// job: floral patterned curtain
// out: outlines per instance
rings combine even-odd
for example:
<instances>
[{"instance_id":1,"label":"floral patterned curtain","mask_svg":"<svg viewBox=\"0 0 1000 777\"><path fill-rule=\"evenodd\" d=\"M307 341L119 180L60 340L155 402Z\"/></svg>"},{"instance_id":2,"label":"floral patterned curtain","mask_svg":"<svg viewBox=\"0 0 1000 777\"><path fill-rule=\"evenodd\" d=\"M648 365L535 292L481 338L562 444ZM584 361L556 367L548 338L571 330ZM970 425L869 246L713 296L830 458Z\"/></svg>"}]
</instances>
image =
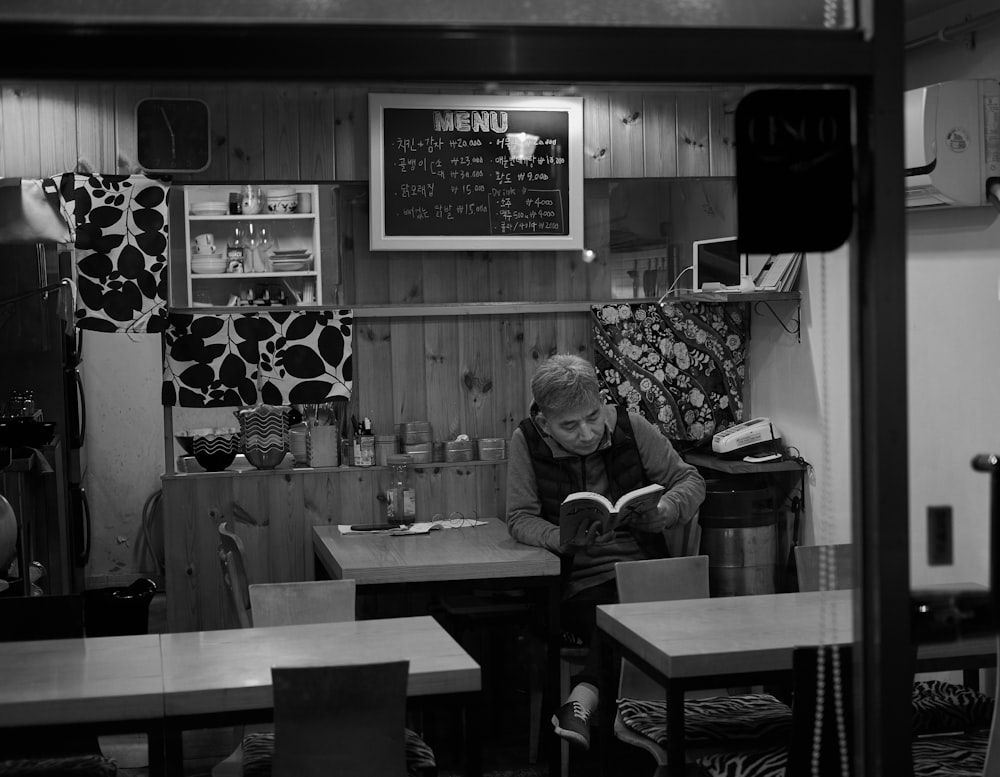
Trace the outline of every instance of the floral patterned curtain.
<instances>
[{"instance_id":1,"label":"floral patterned curtain","mask_svg":"<svg viewBox=\"0 0 1000 777\"><path fill-rule=\"evenodd\" d=\"M226 407L258 404L283 405L327 402L336 397L350 397L352 388L352 342L353 316L349 310L310 310L211 314L170 313L164 337L164 374L162 388L163 405L190 407Z\"/></svg>"},{"instance_id":2,"label":"floral patterned curtain","mask_svg":"<svg viewBox=\"0 0 1000 777\"><path fill-rule=\"evenodd\" d=\"M743 421L743 399L746 381L745 364L749 324L747 303L686 302L599 305L592 308L596 366L610 400L646 417L674 442L695 444L711 438L716 432Z\"/></svg>"}]
</instances>

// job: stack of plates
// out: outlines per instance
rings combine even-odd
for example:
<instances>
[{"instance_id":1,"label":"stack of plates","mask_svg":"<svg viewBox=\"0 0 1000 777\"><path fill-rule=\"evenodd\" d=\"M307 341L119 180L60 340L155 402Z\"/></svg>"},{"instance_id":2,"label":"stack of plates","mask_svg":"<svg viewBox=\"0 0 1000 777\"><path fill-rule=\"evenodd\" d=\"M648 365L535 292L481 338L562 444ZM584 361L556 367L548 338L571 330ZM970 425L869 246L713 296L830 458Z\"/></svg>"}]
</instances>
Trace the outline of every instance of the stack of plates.
<instances>
[{"instance_id":1,"label":"stack of plates","mask_svg":"<svg viewBox=\"0 0 1000 777\"><path fill-rule=\"evenodd\" d=\"M209 254L199 254L192 257L191 262L191 272L198 274L220 274L226 272L227 262L226 258L220 252Z\"/></svg>"},{"instance_id":2,"label":"stack of plates","mask_svg":"<svg viewBox=\"0 0 1000 777\"><path fill-rule=\"evenodd\" d=\"M289 439L290 451L296 463L301 464L308 464L309 460L307 449L307 428L305 423L292 425L289 429Z\"/></svg>"},{"instance_id":3,"label":"stack of plates","mask_svg":"<svg viewBox=\"0 0 1000 777\"><path fill-rule=\"evenodd\" d=\"M220 201L205 201L207 202L196 203L191 206L191 214L197 216L206 216L225 215L229 212L227 203Z\"/></svg>"},{"instance_id":4,"label":"stack of plates","mask_svg":"<svg viewBox=\"0 0 1000 777\"><path fill-rule=\"evenodd\" d=\"M310 251L306 249L295 249L291 250L272 251L270 258L271 266L275 272L288 272L305 270L312 266L312 255Z\"/></svg>"}]
</instances>

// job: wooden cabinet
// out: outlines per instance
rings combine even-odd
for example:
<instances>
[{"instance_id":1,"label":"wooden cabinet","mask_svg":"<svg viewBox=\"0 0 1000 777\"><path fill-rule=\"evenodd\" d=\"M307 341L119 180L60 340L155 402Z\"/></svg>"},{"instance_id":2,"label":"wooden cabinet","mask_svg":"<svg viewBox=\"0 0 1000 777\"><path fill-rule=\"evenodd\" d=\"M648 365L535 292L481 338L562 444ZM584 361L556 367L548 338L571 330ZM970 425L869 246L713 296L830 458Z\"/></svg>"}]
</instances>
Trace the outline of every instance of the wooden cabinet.
<instances>
[{"instance_id":1,"label":"wooden cabinet","mask_svg":"<svg viewBox=\"0 0 1000 777\"><path fill-rule=\"evenodd\" d=\"M183 281L171 306L181 308L230 307L268 304L293 306L323 304L320 215L321 202L317 185L254 185L260 192L259 213L231 215L229 211L230 194L240 194L241 187L236 185L206 186L190 185L183 188ZM267 197L282 189L295 192L297 210L290 212L269 211ZM233 261L227 250L237 230L241 237L244 255L242 264ZM309 211L298 213L298 204L307 202Z\"/></svg>"},{"instance_id":2,"label":"wooden cabinet","mask_svg":"<svg viewBox=\"0 0 1000 777\"><path fill-rule=\"evenodd\" d=\"M251 583L309 580L314 578L311 526L319 524L370 523L380 518L384 503L382 496L391 478L388 467L346 468L307 468L165 475L162 479L165 567L169 630L180 631L236 627L228 610L217 552L219 523L226 520L245 544L248 565L247 574ZM417 498L418 520L428 520L440 513L444 518L454 511L484 517L505 517L506 461L476 461L463 463L438 463L415 467L412 476Z\"/></svg>"}]
</instances>

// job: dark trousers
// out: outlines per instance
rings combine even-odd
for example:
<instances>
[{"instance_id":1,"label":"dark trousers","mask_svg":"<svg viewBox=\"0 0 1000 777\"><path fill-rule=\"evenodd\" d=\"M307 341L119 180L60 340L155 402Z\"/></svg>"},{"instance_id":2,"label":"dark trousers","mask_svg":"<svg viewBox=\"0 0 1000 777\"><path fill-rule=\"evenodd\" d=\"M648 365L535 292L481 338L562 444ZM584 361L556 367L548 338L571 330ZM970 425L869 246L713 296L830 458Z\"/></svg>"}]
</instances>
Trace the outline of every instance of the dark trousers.
<instances>
[{"instance_id":1,"label":"dark trousers","mask_svg":"<svg viewBox=\"0 0 1000 777\"><path fill-rule=\"evenodd\" d=\"M582 670L573 680L575 685L585 681L599 688L601 675L596 646L596 605L618 603L616 581L612 579L599 585L584 590L571 598L564 600L561 605L561 626L564 631L570 631L581 639L588 650Z\"/></svg>"}]
</instances>

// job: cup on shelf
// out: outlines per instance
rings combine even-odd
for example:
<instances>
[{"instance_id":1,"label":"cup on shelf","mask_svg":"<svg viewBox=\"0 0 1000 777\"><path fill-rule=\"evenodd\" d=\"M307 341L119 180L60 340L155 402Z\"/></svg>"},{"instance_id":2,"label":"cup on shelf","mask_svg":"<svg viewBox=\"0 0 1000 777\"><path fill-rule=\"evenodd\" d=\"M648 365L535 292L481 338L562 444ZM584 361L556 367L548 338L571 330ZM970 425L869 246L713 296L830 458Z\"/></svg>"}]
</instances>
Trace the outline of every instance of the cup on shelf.
<instances>
[{"instance_id":1,"label":"cup on shelf","mask_svg":"<svg viewBox=\"0 0 1000 777\"><path fill-rule=\"evenodd\" d=\"M301 298L303 304L315 304L315 290L313 284L310 282L306 282L303 287Z\"/></svg>"},{"instance_id":2,"label":"cup on shelf","mask_svg":"<svg viewBox=\"0 0 1000 777\"><path fill-rule=\"evenodd\" d=\"M198 234L194 239L194 250L196 254L212 254L216 253L216 248L214 234L210 233Z\"/></svg>"},{"instance_id":3,"label":"cup on shelf","mask_svg":"<svg viewBox=\"0 0 1000 777\"><path fill-rule=\"evenodd\" d=\"M308 192L299 192L298 196L297 213L311 213L312 209L312 195Z\"/></svg>"}]
</instances>

